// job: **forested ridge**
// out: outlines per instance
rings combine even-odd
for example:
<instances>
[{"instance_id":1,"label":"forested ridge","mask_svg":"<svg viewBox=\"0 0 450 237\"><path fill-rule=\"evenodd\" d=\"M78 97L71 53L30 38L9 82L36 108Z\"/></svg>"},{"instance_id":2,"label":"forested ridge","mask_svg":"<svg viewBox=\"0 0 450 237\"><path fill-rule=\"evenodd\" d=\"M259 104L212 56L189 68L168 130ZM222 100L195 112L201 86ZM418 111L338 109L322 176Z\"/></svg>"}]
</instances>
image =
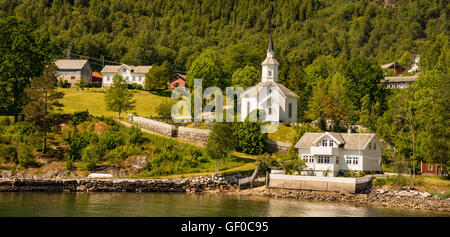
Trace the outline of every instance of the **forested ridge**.
<instances>
[{"instance_id":1,"label":"forested ridge","mask_svg":"<svg viewBox=\"0 0 450 237\"><path fill-rule=\"evenodd\" d=\"M362 55L379 64L397 61L408 55L421 54L423 67L430 68L434 66L440 54L439 45L435 45L439 35L448 35L448 19L449 4L447 0L430 1L426 0L392 0L388 1L376 0L351 1L347 0L296 0L284 1L252 0L206 0L200 1L182 0L178 1L114 0L0 0L0 17L15 16L26 19L35 24L41 34L48 33L61 49L61 57L65 48L71 48L73 53L125 63L147 65L160 64L166 60L172 63L177 70L187 70L193 59L205 48L217 49L225 58L227 51L248 50L256 53L260 60L250 62L257 66L265 55L264 51L267 45L269 25L272 24L276 55L280 62L281 72L287 73L289 65L295 63L307 66L319 55L330 55L347 59ZM231 75L236 68L227 68ZM100 65L93 65L98 70Z\"/></svg>"}]
</instances>

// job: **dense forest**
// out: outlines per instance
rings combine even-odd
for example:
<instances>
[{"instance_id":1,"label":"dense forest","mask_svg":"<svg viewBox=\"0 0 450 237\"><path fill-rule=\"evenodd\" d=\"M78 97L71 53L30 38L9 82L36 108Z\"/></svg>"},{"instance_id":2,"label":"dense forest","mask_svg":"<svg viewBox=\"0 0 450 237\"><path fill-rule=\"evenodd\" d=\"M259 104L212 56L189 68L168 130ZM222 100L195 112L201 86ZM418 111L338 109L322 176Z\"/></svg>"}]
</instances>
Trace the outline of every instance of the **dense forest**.
<instances>
[{"instance_id":1,"label":"dense forest","mask_svg":"<svg viewBox=\"0 0 450 237\"><path fill-rule=\"evenodd\" d=\"M362 55L379 64L400 61L410 64L412 55L421 54L423 68L433 68L439 57L442 38L447 36L449 28L448 19L449 4L447 0L430 1L426 0L364 0L360 1L338 0L295 0L285 1L253 0L246 1L230 0L184 0L180 1L112 0L0 0L0 17L13 16L24 18L35 24L41 34L49 34L61 49L61 56L64 56L64 49L69 48L77 54L124 63L147 65L160 64L166 60L172 63L177 70L188 70L190 63L203 49L210 48L220 51L224 58L242 57L238 64L250 63L257 66L264 57L267 44L269 29L273 29L276 55L280 62L281 71L287 76L290 64L296 63L307 67L318 55L330 55L347 59ZM230 75L240 65L227 65L226 69ZM93 61L94 65L97 70L101 68L98 61Z\"/></svg>"},{"instance_id":2,"label":"dense forest","mask_svg":"<svg viewBox=\"0 0 450 237\"><path fill-rule=\"evenodd\" d=\"M225 87L231 85L247 87L255 84L259 79L260 64L264 58L270 32L274 41L275 56L280 63L279 80L298 95L298 121L303 122L332 120L335 126L320 129L338 131L343 129L339 123L363 125L386 141L385 163L400 164L397 168L413 163L417 169L419 160L450 164L450 128L450 78L447 73L450 67L449 26L448 16L450 5L448 0L431 1L427 0L300 0L280 1L258 0L181 0L177 1L113 0L0 0L0 83L0 108L5 108L6 114L14 114L16 122L29 99L23 93L29 82L27 78L39 75L48 57L65 57L65 49L70 49L73 57L88 57L95 70L100 71L104 62L94 59L104 59L106 64L113 62L156 66L147 80L160 80L158 75L166 75L168 70L187 71L189 86L191 78L204 78L204 84ZM380 81L385 77L379 65L396 61L408 69L416 55L420 57L421 74L418 81L405 90L388 90ZM23 50L13 51L22 47L34 52L32 58ZM153 81L147 89L160 86Z\"/></svg>"}]
</instances>

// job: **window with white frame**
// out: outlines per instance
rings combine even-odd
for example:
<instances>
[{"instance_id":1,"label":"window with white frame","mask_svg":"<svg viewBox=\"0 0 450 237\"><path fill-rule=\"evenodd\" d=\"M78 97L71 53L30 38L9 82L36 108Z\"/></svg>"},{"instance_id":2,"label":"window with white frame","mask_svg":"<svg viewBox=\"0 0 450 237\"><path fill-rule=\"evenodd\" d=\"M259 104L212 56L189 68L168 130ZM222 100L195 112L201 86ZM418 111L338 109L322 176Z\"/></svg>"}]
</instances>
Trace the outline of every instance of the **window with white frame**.
<instances>
[{"instance_id":1,"label":"window with white frame","mask_svg":"<svg viewBox=\"0 0 450 237\"><path fill-rule=\"evenodd\" d=\"M332 147L334 146L334 142L331 138L329 141L329 146Z\"/></svg>"},{"instance_id":2,"label":"window with white frame","mask_svg":"<svg viewBox=\"0 0 450 237\"><path fill-rule=\"evenodd\" d=\"M330 162L330 157L328 156L318 156L318 163L321 164L329 164Z\"/></svg>"},{"instance_id":3,"label":"window with white frame","mask_svg":"<svg viewBox=\"0 0 450 237\"><path fill-rule=\"evenodd\" d=\"M323 141L322 139L322 146L326 147L328 143L328 140L324 139Z\"/></svg>"},{"instance_id":4,"label":"window with white frame","mask_svg":"<svg viewBox=\"0 0 450 237\"><path fill-rule=\"evenodd\" d=\"M376 150L376 143L373 144L373 149Z\"/></svg>"},{"instance_id":5,"label":"window with white frame","mask_svg":"<svg viewBox=\"0 0 450 237\"><path fill-rule=\"evenodd\" d=\"M335 157L335 163L338 164L339 164L340 158L339 157Z\"/></svg>"},{"instance_id":6,"label":"window with white frame","mask_svg":"<svg viewBox=\"0 0 450 237\"><path fill-rule=\"evenodd\" d=\"M349 156L350 157L346 157L346 164L354 165L358 165L359 163L359 157Z\"/></svg>"},{"instance_id":7,"label":"window with white frame","mask_svg":"<svg viewBox=\"0 0 450 237\"><path fill-rule=\"evenodd\" d=\"M307 163L314 163L314 156L310 155L303 155L303 160Z\"/></svg>"}]
</instances>

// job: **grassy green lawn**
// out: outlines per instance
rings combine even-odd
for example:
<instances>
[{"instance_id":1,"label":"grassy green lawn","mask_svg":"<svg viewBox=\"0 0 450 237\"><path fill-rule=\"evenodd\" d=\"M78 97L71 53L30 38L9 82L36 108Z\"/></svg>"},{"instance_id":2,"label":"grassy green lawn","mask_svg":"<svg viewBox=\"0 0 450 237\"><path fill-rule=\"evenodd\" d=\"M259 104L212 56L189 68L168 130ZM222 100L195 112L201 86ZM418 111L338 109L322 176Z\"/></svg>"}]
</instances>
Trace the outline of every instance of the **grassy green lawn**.
<instances>
[{"instance_id":1,"label":"grassy green lawn","mask_svg":"<svg viewBox=\"0 0 450 237\"><path fill-rule=\"evenodd\" d=\"M268 135L269 139L278 141L287 142L292 142L296 135L296 132L292 126L289 126L289 127L282 124L281 125L280 123L279 128L275 133L269 133Z\"/></svg>"},{"instance_id":2,"label":"grassy green lawn","mask_svg":"<svg viewBox=\"0 0 450 237\"><path fill-rule=\"evenodd\" d=\"M61 88L57 90L64 92L65 96L60 102L64 104L63 112L70 113L87 110L94 116L113 116L118 114L117 112L107 111L104 99L105 91L99 88L86 88L82 90L78 88ZM169 98L164 96L152 94L151 92L146 91L132 90L136 101L136 106L134 110L125 112L128 113L126 114L136 112L140 116L145 117L152 116L156 116L156 106L160 104L164 99Z\"/></svg>"}]
</instances>

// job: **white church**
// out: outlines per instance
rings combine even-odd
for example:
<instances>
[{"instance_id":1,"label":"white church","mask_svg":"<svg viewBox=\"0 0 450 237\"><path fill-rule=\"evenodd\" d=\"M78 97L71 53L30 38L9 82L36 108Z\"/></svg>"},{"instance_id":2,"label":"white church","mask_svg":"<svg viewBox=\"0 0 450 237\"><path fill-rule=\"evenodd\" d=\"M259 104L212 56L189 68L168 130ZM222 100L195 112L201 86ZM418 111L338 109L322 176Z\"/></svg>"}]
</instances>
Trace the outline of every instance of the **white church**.
<instances>
[{"instance_id":1,"label":"white church","mask_svg":"<svg viewBox=\"0 0 450 237\"><path fill-rule=\"evenodd\" d=\"M241 121L244 121L251 112L257 109L265 111L265 119L262 121L269 122L282 122L286 121L292 123L297 123L297 102L298 96L283 85L278 82L278 68L279 64L274 55L272 37L270 36L266 59L262 63L262 81L256 85L245 90L241 95Z\"/></svg>"}]
</instances>

